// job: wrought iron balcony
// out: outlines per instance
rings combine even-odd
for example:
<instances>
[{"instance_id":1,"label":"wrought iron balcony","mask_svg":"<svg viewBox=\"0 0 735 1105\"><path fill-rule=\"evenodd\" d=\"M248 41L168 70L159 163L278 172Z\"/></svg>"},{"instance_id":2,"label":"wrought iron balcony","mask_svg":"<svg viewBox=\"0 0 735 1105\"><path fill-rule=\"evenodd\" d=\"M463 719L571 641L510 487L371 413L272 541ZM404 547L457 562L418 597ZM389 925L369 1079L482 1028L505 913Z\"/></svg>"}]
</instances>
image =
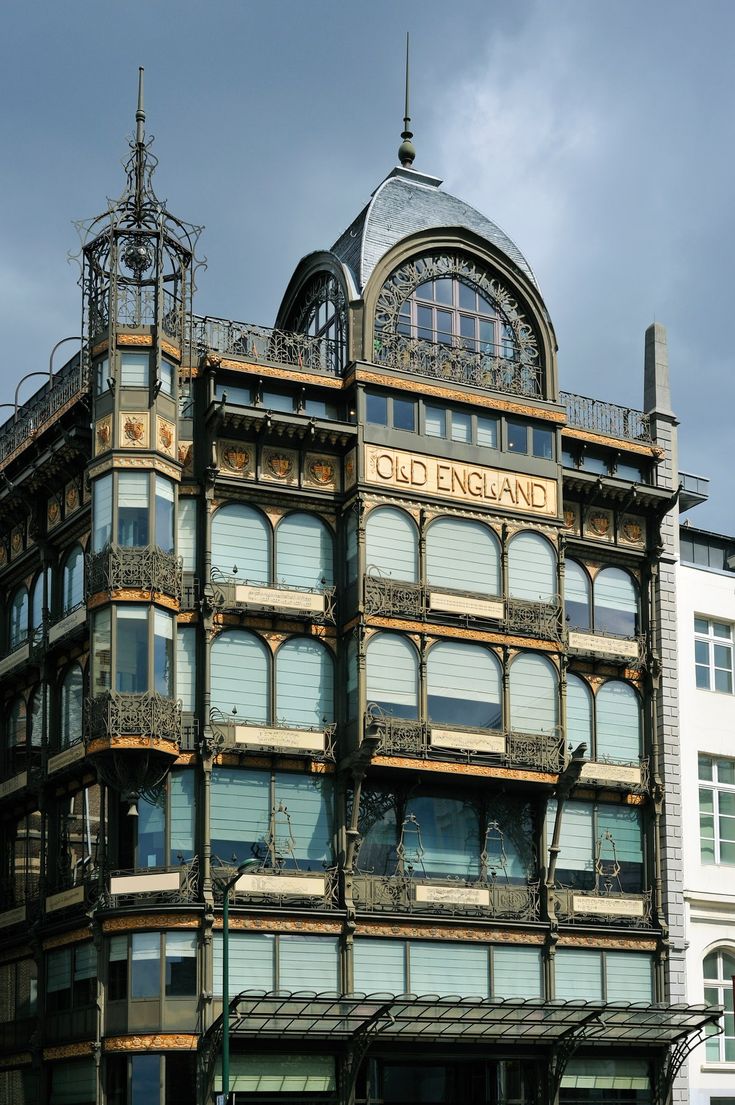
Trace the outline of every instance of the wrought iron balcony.
<instances>
[{"instance_id":1,"label":"wrought iron balcony","mask_svg":"<svg viewBox=\"0 0 735 1105\"><path fill-rule=\"evenodd\" d=\"M508 632L561 643L563 631L563 610L560 603L533 602L509 597L506 604L506 610L503 628Z\"/></svg>"},{"instance_id":2,"label":"wrought iron balcony","mask_svg":"<svg viewBox=\"0 0 735 1105\"><path fill-rule=\"evenodd\" d=\"M107 885L98 902L98 909L109 909L140 905L164 905L189 904L199 899L199 860L197 855L175 866L129 870L118 870L111 872Z\"/></svg>"},{"instance_id":3,"label":"wrought iron balcony","mask_svg":"<svg viewBox=\"0 0 735 1105\"><path fill-rule=\"evenodd\" d=\"M211 736L208 737L210 749L216 754L226 751L243 753L252 752L260 754L264 752L306 756L313 759L334 761L336 757L335 746L336 724L332 723L315 726L300 726L281 721L266 723L250 720L235 714L225 714L216 707L210 711Z\"/></svg>"},{"instance_id":4,"label":"wrought iron balcony","mask_svg":"<svg viewBox=\"0 0 735 1105\"><path fill-rule=\"evenodd\" d=\"M357 910L365 912L404 912L436 915L469 916L485 919L535 921L540 917L540 894L538 881L516 884L490 878L473 882L459 879L427 879L415 874L384 876L359 872L352 878L352 896Z\"/></svg>"},{"instance_id":5,"label":"wrought iron balcony","mask_svg":"<svg viewBox=\"0 0 735 1105\"><path fill-rule=\"evenodd\" d=\"M593 756L581 767L580 782L610 789L620 789L633 793L646 794L650 789L650 769L648 757L642 757L637 761L615 759L608 756Z\"/></svg>"},{"instance_id":6,"label":"wrought iron balcony","mask_svg":"<svg viewBox=\"0 0 735 1105\"><path fill-rule=\"evenodd\" d=\"M140 589L167 595L180 602L182 593L182 559L153 546L133 547L108 545L98 553L87 555L87 597L102 592L109 592L126 588Z\"/></svg>"},{"instance_id":7,"label":"wrought iron balcony","mask_svg":"<svg viewBox=\"0 0 735 1105\"><path fill-rule=\"evenodd\" d=\"M373 704L365 713L365 731L377 740L377 755L404 756L427 759L460 759L467 762L489 760L496 764L513 768L523 768L556 774L562 770L564 762L564 742L559 730L551 734L508 732L485 729L471 729L458 726L433 726L421 720L400 718L385 714Z\"/></svg>"},{"instance_id":8,"label":"wrought iron balcony","mask_svg":"<svg viewBox=\"0 0 735 1105\"><path fill-rule=\"evenodd\" d=\"M298 587L278 581L271 585L239 578L235 575L227 576L215 568L211 574L211 583L205 595L213 610L255 610L292 617L302 617L317 623L329 622L333 624L336 619L336 590L335 586L307 587Z\"/></svg>"},{"instance_id":9,"label":"wrought iron balcony","mask_svg":"<svg viewBox=\"0 0 735 1105\"><path fill-rule=\"evenodd\" d=\"M88 742L128 736L135 736L158 742L180 743L181 731L181 704L175 700L153 692L141 694L125 694L109 691L92 699L87 713L87 728Z\"/></svg>"},{"instance_id":10,"label":"wrought iron balcony","mask_svg":"<svg viewBox=\"0 0 735 1105\"><path fill-rule=\"evenodd\" d=\"M560 394L560 402L566 406L568 423L570 427L586 430L622 440L648 444L652 443L650 420L647 414L638 410L563 391Z\"/></svg>"},{"instance_id":11,"label":"wrought iron balcony","mask_svg":"<svg viewBox=\"0 0 735 1105\"><path fill-rule=\"evenodd\" d=\"M230 898L232 905L267 906L283 908L333 910L339 907L339 883L337 869L333 867L326 867L313 871L303 871L297 867L285 866L264 866L241 876L235 885ZM213 871L213 880L215 891L215 900L219 905L222 901L222 888L237 871L234 867L222 865Z\"/></svg>"},{"instance_id":12,"label":"wrought iron balcony","mask_svg":"<svg viewBox=\"0 0 735 1105\"><path fill-rule=\"evenodd\" d=\"M341 376L344 352L340 343L330 339L295 332L272 329L248 323L207 316L193 316L192 328L194 351L198 357L208 353L241 357L252 363L291 366L306 372L332 376Z\"/></svg>"},{"instance_id":13,"label":"wrought iron balcony","mask_svg":"<svg viewBox=\"0 0 735 1105\"><path fill-rule=\"evenodd\" d=\"M555 888L549 891L549 913L559 921L566 924L588 925L592 924L619 925L638 928L651 928L653 923L652 896L650 891L639 893L624 892L614 889L600 888L596 890L575 890L567 888Z\"/></svg>"},{"instance_id":14,"label":"wrought iron balcony","mask_svg":"<svg viewBox=\"0 0 735 1105\"><path fill-rule=\"evenodd\" d=\"M644 665L647 642L645 635L624 636L607 633L600 633L585 629L570 629L568 633L568 647L570 652L576 655L594 658L602 657L612 662L620 662L632 667L640 667Z\"/></svg>"},{"instance_id":15,"label":"wrought iron balcony","mask_svg":"<svg viewBox=\"0 0 735 1105\"><path fill-rule=\"evenodd\" d=\"M378 574L374 569L364 576L364 597L365 613L369 616L406 617L422 621L426 615L426 591L422 584L397 580Z\"/></svg>"},{"instance_id":16,"label":"wrought iron balcony","mask_svg":"<svg viewBox=\"0 0 735 1105\"><path fill-rule=\"evenodd\" d=\"M539 365L526 363L522 360L504 357L500 348L494 347L486 353L467 348L467 342L457 337L446 343L435 343L398 334L381 334L375 341L374 362L404 372L487 390L528 397L543 398L543 372Z\"/></svg>"},{"instance_id":17,"label":"wrought iron balcony","mask_svg":"<svg viewBox=\"0 0 735 1105\"><path fill-rule=\"evenodd\" d=\"M17 415L0 427L0 470L6 465L16 452L25 447L45 429L63 409L87 392L89 385L89 369L78 353L25 403L18 408Z\"/></svg>"}]
</instances>

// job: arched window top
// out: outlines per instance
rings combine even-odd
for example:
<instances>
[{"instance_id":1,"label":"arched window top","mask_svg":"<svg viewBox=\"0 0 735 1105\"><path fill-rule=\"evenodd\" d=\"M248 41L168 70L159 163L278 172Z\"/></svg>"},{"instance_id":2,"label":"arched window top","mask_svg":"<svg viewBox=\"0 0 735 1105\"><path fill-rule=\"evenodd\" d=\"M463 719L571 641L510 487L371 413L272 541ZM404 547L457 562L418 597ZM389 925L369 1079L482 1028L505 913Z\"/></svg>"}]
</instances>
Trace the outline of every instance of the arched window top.
<instances>
[{"instance_id":1,"label":"arched window top","mask_svg":"<svg viewBox=\"0 0 735 1105\"><path fill-rule=\"evenodd\" d=\"M30 608L31 630L34 631L42 627L43 619L44 597L44 578L50 582L50 568L38 572L32 586L30 601Z\"/></svg>"},{"instance_id":2,"label":"arched window top","mask_svg":"<svg viewBox=\"0 0 735 1105\"><path fill-rule=\"evenodd\" d=\"M557 593L556 550L546 538L534 531L522 531L514 536L509 543L508 555L509 573L509 597L530 601L551 603L555 601Z\"/></svg>"},{"instance_id":3,"label":"arched window top","mask_svg":"<svg viewBox=\"0 0 735 1105\"><path fill-rule=\"evenodd\" d=\"M30 717L29 734L30 744L34 747L41 747L44 742L44 730L47 730L49 721L48 714L49 701L48 694L48 686L39 684L34 688L29 701L29 709ZM44 696L46 701L46 715L44 719Z\"/></svg>"},{"instance_id":4,"label":"arched window top","mask_svg":"<svg viewBox=\"0 0 735 1105\"><path fill-rule=\"evenodd\" d=\"M511 664L509 673L511 708L511 729L517 732L553 734L558 724L559 709L558 698L558 672L549 659L537 653L521 653L515 657Z\"/></svg>"},{"instance_id":5,"label":"arched window top","mask_svg":"<svg viewBox=\"0 0 735 1105\"><path fill-rule=\"evenodd\" d=\"M585 743L588 757L593 755L592 743L593 731L593 698L587 681L570 672L567 676L567 744L573 749L577 748L581 743Z\"/></svg>"},{"instance_id":6,"label":"arched window top","mask_svg":"<svg viewBox=\"0 0 735 1105\"><path fill-rule=\"evenodd\" d=\"M334 661L330 650L321 642L305 637L294 637L280 645L275 657L276 677L276 718L279 724L320 729L334 722Z\"/></svg>"},{"instance_id":7,"label":"arched window top","mask_svg":"<svg viewBox=\"0 0 735 1105\"><path fill-rule=\"evenodd\" d=\"M24 745L26 741L26 731L27 705L25 700L22 696L18 696L11 701L7 716L7 741L8 749Z\"/></svg>"},{"instance_id":8,"label":"arched window top","mask_svg":"<svg viewBox=\"0 0 735 1105\"><path fill-rule=\"evenodd\" d=\"M418 714L418 655L414 646L409 640L397 633L379 633L370 638L367 648L367 694L368 704L376 704L385 714L406 718L416 718Z\"/></svg>"},{"instance_id":9,"label":"arched window top","mask_svg":"<svg viewBox=\"0 0 735 1105\"><path fill-rule=\"evenodd\" d=\"M9 606L9 644L11 649L16 648L27 639L29 626L29 596L26 585L22 585L13 592Z\"/></svg>"},{"instance_id":10,"label":"arched window top","mask_svg":"<svg viewBox=\"0 0 735 1105\"><path fill-rule=\"evenodd\" d=\"M258 509L243 503L226 503L214 513L212 521L212 571L227 577L233 577L248 582L266 584L270 583L271 529L268 519Z\"/></svg>"},{"instance_id":11,"label":"arched window top","mask_svg":"<svg viewBox=\"0 0 735 1105\"><path fill-rule=\"evenodd\" d=\"M581 565L573 560L567 559L565 563L564 588L565 594L565 615L567 623L570 629L590 630L591 626L591 583L589 575Z\"/></svg>"},{"instance_id":12,"label":"arched window top","mask_svg":"<svg viewBox=\"0 0 735 1105\"><path fill-rule=\"evenodd\" d=\"M332 534L326 523L316 515L305 512L294 512L287 515L278 523L275 534L276 548L276 582L296 587L318 588L332 586L334 582L334 559Z\"/></svg>"},{"instance_id":13,"label":"arched window top","mask_svg":"<svg viewBox=\"0 0 735 1105\"><path fill-rule=\"evenodd\" d=\"M607 680L599 689L596 696L597 757L620 762L637 762L642 751L641 703L637 690L630 684L622 680Z\"/></svg>"},{"instance_id":14,"label":"arched window top","mask_svg":"<svg viewBox=\"0 0 735 1105\"><path fill-rule=\"evenodd\" d=\"M478 728L500 729L501 725L501 677L500 666L494 654L484 646L462 642L445 641L434 644L428 652L427 665L428 707L429 720L436 724L447 724Z\"/></svg>"},{"instance_id":15,"label":"arched window top","mask_svg":"<svg viewBox=\"0 0 735 1105\"><path fill-rule=\"evenodd\" d=\"M481 593L494 596L500 594L500 552L498 539L490 528L482 523L466 519L445 517L434 520L426 529L426 542L427 582L431 585Z\"/></svg>"},{"instance_id":16,"label":"arched window top","mask_svg":"<svg viewBox=\"0 0 735 1105\"><path fill-rule=\"evenodd\" d=\"M731 945L719 945L708 952L703 961L704 1000L707 1004L724 1005L727 1011L732 1000L732 978L735 973L735 948ZM708 1061L721 1062L732 1062L735 1058L735 1032L732 1015L726 1012L724 1019L724 1034L720 1036L708 1036L706 1042L706 1057Z\"/></svg>"},{"instance_id":17,"label":"arched window top","mask_svg":"<svg viewBox=\"0 0 735 1105\"><path fill-rule=\"evenodd\" d=\"M594 582L594 625L597 632L634 637L638 631L638 615L639 605L637 584L627 571L616 567L605 567L597 575Z\"/></svg>"},{"instance_id":18,"label":"arched window top","mask_svg":"<svg viewBox=\"0 0 735 1105\"><path fill-rule=\"evenodd\" d=\"M289 315L288 328L316 339L321 339L323 367L329 367L336 374L341 374L345 361L347 326L346 300L340 283L334 274L327 272L320 272L312 276L300 291L296 302Z\"/></svg>"},{"instance_id":19,"label":"arched window top","mask_svg":"<svg viewBox=\"0 0 735 1105\"><path fill-rule=\"evenodd\" d=\"M60 746L64 748L82 739L83 684L83 673L79 664L73 664L64 675L61 688Z\"/></svg>"},{"instance_id":20,"label":"arched window top","mask_svg":"<svg viewBox=\"0 0 735 1105\"><path fill-rule=\"evenodd\" d=\"M507 286L477 260L461 252L429 253L405 262L391 273L379 294L375 314L375 360L385 363L401 363L403 369L415 353L418 373L451 378L477 386L533 396L543 396L545 386L537 336L522 308ZM426 371L426 358L433 360L431 373Z\"/></svg>"},{"instance_id":21,"label":"arched window top","mask_svg":"<svg viewBox=\"0 0 735 1105\"><path fill-rule=\"evenodd\" d=\"M418 533L417 528L411 516L399 508L384 506L373 509L368 516L366 526L366 556L368 571L375 569L378 573L400 580L414 582L418 577Z\"/></svg>"}]
</instances>

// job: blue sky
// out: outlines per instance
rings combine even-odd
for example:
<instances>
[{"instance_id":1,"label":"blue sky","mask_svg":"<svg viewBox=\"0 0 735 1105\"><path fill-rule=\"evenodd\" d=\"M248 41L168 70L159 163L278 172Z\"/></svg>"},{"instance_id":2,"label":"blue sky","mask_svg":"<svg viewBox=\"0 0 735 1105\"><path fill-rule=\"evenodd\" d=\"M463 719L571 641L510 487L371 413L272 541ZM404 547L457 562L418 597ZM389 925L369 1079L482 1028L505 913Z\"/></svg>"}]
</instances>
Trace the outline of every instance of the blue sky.
<instances>
[{"instance_id":1,"label":"blue sky","mask_svg":"<svg viewBox=\"0 0 735 1105\"><path fill-rule=\"evenodd\" d=\"M75 268L66 262L77 241L71 220L95 215L123 186L121 163L133 122L137 65L145 65L148 132L156 135L157 189L178 215L206 226L201 245L209 266L200 276L197 311L269 324L298 258L333 242L394 163L401 126L404 34L411 29L416 167L444 178L445 186L497 222L519 245L534 268L557 330L561 387L636 407L642 404L643 331L654 318L668 326L674 408L680 418L681 468L712 478L710 503L692 512L691 523L735 534L735 512L730 484L735 378L729 322L732 310L734 84L731 63L735 7L729 0L704 0L698 7L678 0L481 0L371 0L370 4L345 0L209 0L15 2L5 5L0 70L2 169L0 173L0 314L6 359L0 374L0 402L10 399L19 375L45 366L55 340L78 332L80 310Z\"/></svg>"}]
</instances>

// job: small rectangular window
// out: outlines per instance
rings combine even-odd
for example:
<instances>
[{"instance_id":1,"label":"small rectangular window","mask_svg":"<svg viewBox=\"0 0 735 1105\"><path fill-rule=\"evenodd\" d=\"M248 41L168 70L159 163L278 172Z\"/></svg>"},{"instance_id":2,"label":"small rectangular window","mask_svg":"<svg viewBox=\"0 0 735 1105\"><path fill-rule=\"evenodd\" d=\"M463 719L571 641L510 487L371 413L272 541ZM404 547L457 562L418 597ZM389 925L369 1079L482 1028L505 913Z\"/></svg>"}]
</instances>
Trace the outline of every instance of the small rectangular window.
<instances>
[{"instance_id":1,"label":"small rectangular window","mask_svg":"<svg viewBox=\"0 0 735 1105\"><path fill-rule=\"evenodd\" d=\"M366 420L374 425L388 426L388 409L387 396L368 392L366 394Z\"/></svg>"},{"instance_id":2,"label":"small rectangular window","mask_svg":"<svg viewBox=\"0 0 735 1105\"><path fill-rule=\"evenodd\" d=\"M109 389L109 359L105 357L94 363L95 394L100 395Z\"/></svg>"},{"instance_id":3,"label":"small rectangular window","mask_svg":"<svg viewBox=\"0 0 735 1105\"><path fill-rule=\"evenodd\" d=\"M146 606L123 606L116 611L117 640L116 669L116 690L121 693L134 694L148 692L148 612Z\"/></svg>"},{"instance_id":4,"label":"small rectangular window","mask_svg":"<svg viewBox=\"0 0 735 1105\"><path fill-rule=\"evenodd\" d=\"M173 619L171 615L155 609L154 616L154 687L156 692L165 696L170 697L173 693Z\"/></svg>"},{"instance_id":5,"label":"small rectangular window","mask_svg":"<svg viewBox=\"0 0 735 1105\"><path fill-rule=\"evenodd\" d=\"M253 401L251 388L233 384L226 382L218 382L215 386L215 399L220 400L224 400L227 405L234 405L251 406Z\"/></svg>"},{"instance_id":6,"label":"small rectangular window","mask_svg":"<svg viewBox=\"0 0 735 1105\"><path fill-rule=\"evenodd\" d=\"M414 401L397 398L393 398L393 424L394 428L411 432L415 432L416 424L416 405Z\"/></svg>"},{"instance_id":7,"label":"small rectangular window","mask_svg":"<svg viewBox=\"0 0 735 1105\"><path fill-rule=\"evenodd\" d=\"M149 544L149 477L147 472L121 472L118 476L118 533L117 538L119 545L127 547L141 547Z\"/></svg>"},{"instance_id":8,"label":"small rectangular window","mask_svg":"<svg viewBox=\"0 0 735 1105\"><path fill-rule=\"evenodd\" d=\"M261 398L261 405L268 410L279 411L293 413L294 407L294 400L292 395L270 391L263 391Z\"/></svg>"},{"instance_id":9,"label":"small rectangular window","mask_svg":"<svg viewBox=\"0 0 735 1105\"><path fill-rule=\"evenodd\" d=\"M472 423L471 414L454 411L451 414L451 439L456 442L471 443Z\"/></svg>"},{"instance_id":10,"label":"small rectangular window","mask_svg":"<svg viewBox=\"0 0 735 1105\"><path fill-rule=\"evenodd\" d=\"M111 540L112 522L112 473L109 473L92 481L92 552L100 552Z\"/></svg>"},{"instance_id":11,"label":"small rectangular window","mask_svg":"<svg viewBox=\"0 0 735 1105\"><path fill-rule=\"evenodd\" d=\"M186 933L168 932L166 936L166 958L165 962L166 972L166 996L188 997L196 995L197 970L196 953L196 938Z\"/></svg>"},{"instance_id":12,"label":"small rectangular window","mask_svg":"<svg viewBox=\"0 0 735 1105\"><path fill-rule=\"evenodd\" d=\"M498 419L478 416L477 421L477 444L496 449L498 448Z\"/></svg>"},{"instance_id":13,"label":"small rectangular window","mask_svg":"<svg viewBox=\"0 0 735 1105\"><path fill-rule=\"evenodd\" d=\"M572 468L577 468L577 462L575 454L568 448L562 448L562 462L565 467Z\"/></svg>"},{"instance_id":14,"label":"small rectangular window","mask_svg":"<svg viewBox=\"0 0 735 1105\"><path fill-rule=\"evenodd\" d=\"M167 553L174 553L174 505L175 495L173 481L161 476L155 475L155 545Z\"/></svg>"},{"instance_id":15,"label":"small rectangular window","mask_svg":"<svg viewBox=\"0 0 735 1105\"><path fill-rule=\"evenodd\" d=\"M108 962L108 981L107 996L109 1001L126 1000L128 991L127 982L128 936L115 936L110 939Z\"/></svg>"},{"instance_id":16,"label":"small rectangular window","mask_svg":"<svg viewBox=\"0 0 735 1105\"><path fill-rule=\"evenodd\" d=\"M150 356L146 353L121 353L120 357L121 373L121 387L132 387L145 388L149 387L150 371Z\"/></svg>"},{"instance_id":17,"label":"small rectangular window","mask_svg":"<svg viewBox=\"0 0 735 1105\"><path fill-rule=\"evenodd\" d=\"M605 476L609 476L609 464L607 458L586 452L582 454L581 463L581 468L586 471Z\"/></svg>"},{"instance_id":18,"label":"small rectangular window","mask_svg":"<svg viewBox=\"0 0 735 1105\"><path fill-rule=\"evenodd\" d=\"M173 364L165 359L161 359L160 374L161 391L165 394L170 396L173 395L173 391L174 375L175 369Z\"/></svg>"},{"instance_id":19,"label":"small rectangular window","mask_svg":"<svg viewBox=\"0 0 735 1105\"><path fill-rule=\"evenodd\" d=\"M156 932L148 933L134 933L131 938L132 945L131 980L132 999L153 998L158 997L160 993L160 934Z\"/></svg>"},{"instance_id":20,"label":"small rectangular window","mask_svg":"<svg viewBox=\"0 0 735 1105\"><path fill-rule=\"evenodd\" d=\"M304 404L303 411L307 416L332 420L336 420L340 418L339 410L336 404L322 399L307 398Z\"/></svg>"},{"instance_id":21,"label":"small rectangular window","mask_svg":"<svg viewBox=\"0 0 735 1105\"><path fill-rule=\"evenodd\" d=\"M424 409L425 427L425 435L440 438L446 438L446 409L442 407L432 406L427 404Z\"/></svg>"},{"instance_id":22,"label":"small rectangular window","mask_svg":"<svg viewBox=\"0 0 735 1105\"><path fill-rule=\"evenodd\" d=\"M524 454L528 454L528 432L529 428L526 423L512 421L508 420L507 425L508 451Z\"/></svg>"},{"instance_id":23,"label":"small rectangular window","mask_svg":"<svg viewBox=\"0 0 735 1105\"><path fill-rule=\"evenodd\" d=\"M642 482L642 474L640 466L622 462L618 462L615 473L617 478L633 481L637 483Z\"/></svg>"},{"instance_id":24,"label":"small rectangular window","mask_svg":"<svg viewBox=\"0 0 735 1105\"><path fill-rule=\"evenodd\" d=\"M722 693L732 694L734 683L733 650L733 626L728 623L695 616L694 620L695 638L695 665L696 687Z\"/></svg>"},{"instance_id":25,"label":"small rectangular window","mask_svg":"<svg viewBox=\"0 0 735 1105\"><path fill-rule=\"evenodd\" d=\"M551 430L545 428L533 427L533 456L542 459L553 459L553 434Z\"/></svg>"}]
</instances>

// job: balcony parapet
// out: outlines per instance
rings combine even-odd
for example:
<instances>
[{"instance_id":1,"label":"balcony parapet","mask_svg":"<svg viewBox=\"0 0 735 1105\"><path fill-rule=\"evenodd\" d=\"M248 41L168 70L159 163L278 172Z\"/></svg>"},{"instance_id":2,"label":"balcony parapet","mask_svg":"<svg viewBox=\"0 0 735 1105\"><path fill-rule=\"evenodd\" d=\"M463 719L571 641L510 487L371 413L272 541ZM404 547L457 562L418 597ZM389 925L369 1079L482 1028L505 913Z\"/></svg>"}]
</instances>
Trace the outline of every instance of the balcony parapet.
<instances>
[{"instance_id":1,"label":"balcony parapet","mask_svg":"<svg viewBox=\"0 0 735 1105\"><path fill-rule=\"evenodd\" d=\"M343 351L340 343L330 339L295 332L279 330L215 317L192 316L193 351L198 358L212 353L222 357L235 356L252 363L278 366L287 365L306 372L335 377L341 375Z\"/></svg>"},{"instance_id":2,"label":"balcony parapet","mask_svg":"<svg viewBox=\"0 0 735 1105\"><path fill-rule=\"evenodd\" d=\"M605 633L599 633L587 630L569 629L567 638L569 651L575 655L595 659L602 659L632 667L640 667L644 666L647 645L645 636L639 635L628 637Z\"/></svg>"},{"instance_id":3,"label":"balcony parapet","mask_svg":"<svg viewBox=\"0 0 735 1105\"><path fill-rule=\"evenodd\" d=\"M373 358L374 363L411 374L480 389L537 399L543 399L543 371L539 365L504 357L495 349L485 352L478 352L467 348L460 338L446 343L435 343L398 334L382 334L376 340Z\"/></svg>"},{"instance_id":4,"label":"balcony parapet","mask_svg":"<svg viewBox=\"0 0 735 1105\"><path fill-rule=\"evenodd\" d=\"M195 857L176 866L172 866L131 870L116 870L111 873L104 891L98 901L98 909L113 909L139 905L179 905L193 903L199 899L199 857Z\"/></svg>"},{"instance_id":5,"label":"balcony parapet","mask_svg":"<svg viewBox=\"0 0 735 1105\"><path fill-rule=\"evenodd\" d=\"M94 754L96 742L120 742L118 746L134 749L139 746L163 749L172 745L178 750L181 734L181 707L179 702L154 692L139 694L126 694L108 691L91 700L88 711L87 730L88 754Z\"/></svg>"},{"instance_id":6,"label":"balcony parapet","mask_svg":"<svg viewBox=\"0 0 735 1105\"><path fill-rule=\"evenodd\" d=\"M643 444L652 444L652 440L649 417L642 411L572 393L561 391L560 402L566 406L568 426L592 432L606 436Z\"/></svg>"},{"instance_id":7,"label":"balcony parapet","mask_svg":"<svg viewBox=\"0 0 735 1105\"><path fill-rule=\"evenodd\" d=\"M336 867L328 867L315 871L305 871L295 867L265 866L240 876L231 894L231 903L236 906L268 906L284 908L333 910L339 907L339 886L338 873ZM222 905L222 887L235 873L235 869L223 865L214 869L215 903Z\"/></svg>"},{"instance_id":8,"label":"balcony parapet","mask_svg":"<svg viewBox=\"0 0 735 1105\"><path fill-rule=\"evenodd\" d=\"M549 912L561 923L583 925L597 924L616 925L638 928L651 928L653 924L652 895L650 891L639 893L624 892L617 890L575 890L567 888L549 889Z\"/></svg>"},{"instance_id":9,"label":"balcony parapet","mask_svg":"<svg viewBox=\"0 0 735 1105\"><path fill-rule=\"evenodd\" d=\"M183 573L182 559L155 546L131 547L108 545L99 552L87 555L87 596L128 588L144 590L169 596L177 602L181 602Z\"/></svg>"},{"instance_id":10,"label":"balcony parapet","mask_svg":"<svg viewBox=\"0 0 735 1105\"><path fill-rule=\"evenodd\" d=\"M520 732L432 725L421 720L400 718L385 714L374 704L368 707L365 716L365 733L377 741L376 755L401 756L423 759L459 759L465 762L488 762L511 768L523 768L556 774L562 770L564 761L564 745L560 730L550 734L529 734Z\"/></svg>"},{"instance_id":11,"label":"balcony parapet","mask_svg":"<svg viewBox=\"0 0 735 1105\"><path fill-rule=\"evenodd\" d=\"M631 793L647 794L650 790L650 770L648 757L642 757L638 760L620 760L603 756L586 761L581 770L579 778L580 784L589 784L607 789L621 789Z\"/></svg>"},{"instance_id":12,"label":"balcony parapet","mask_svg":"<svg viewBox=\"0 0 735 1105\"><path fill-rule=\"evenodd\" d=\"M226 611L236 610L245 611L250 610L306 619L315 623L336 622L336 589L333 585L316 588L298 587L280 582L270 585L226 575L213 568L210 587L204 592L213 610Z\"/></svg>"},{"instance_id":13,"label":"balcony parapet","mask_svg":"<svg viewBox=\"0 0 735 1105\"><path fill-rule=\"evenodd\" d=\"M85 359L78 354L64 366L25 403L19 407L16 415L0 427L0 471L67 408L89 389L89 370Z\"/></svg>"},{"instance_id":14,"label":"balcony parapet","mask_svg":"<svg viewBox=\"0 0 735 1105\"><path fill-rule=\"evenodd\" d=\"M351 881L353 902L358 911L365 912L417 913L434 915L465 916L496 920L537 921L540 916L540 890L538 881L515 884L489 878L473 882L459 879L436 880L423 878L415 873L402 875L382 876L357 872Z\"/></svg>"},{"instance_id":15,"label":"balcony parapet","mask_svg":"<svg viewBox=\"0 0 735 1105\"><path fill-rule=\"evenodd\" d=\"M561 644L563 637L562 604L527 601L509 597L506 604L506 614L502 627L508 632L548 640Z\"/></svg>"},{"instance_id":16,"label":"balcony parapet","mask_svg":"<svg viewBox=\"0 0 735 1105\"><path fill-rule=\"evenodd\" d=\"M334 761L336 757L335 744L336 724L317 726L299 726L279 721L271 724L249 720L235 715L226 715L214 707L210 714L210 727L209 748L216 754L227 752L245 753L250 752L306 756L313 759Z\"/></svg>"},{"instance_id":17,"label":"balcony parapet","mask_svg":"<svg viewBox=\"0 0 735 1105\"><path fill-rule=\"evenodd\" d=\"M48 644L52 646L78 632L81 633L86 626L86 603L83 601L62 612L58 619L51 623L48 632Z\"/></svg>"}]
</instances>

